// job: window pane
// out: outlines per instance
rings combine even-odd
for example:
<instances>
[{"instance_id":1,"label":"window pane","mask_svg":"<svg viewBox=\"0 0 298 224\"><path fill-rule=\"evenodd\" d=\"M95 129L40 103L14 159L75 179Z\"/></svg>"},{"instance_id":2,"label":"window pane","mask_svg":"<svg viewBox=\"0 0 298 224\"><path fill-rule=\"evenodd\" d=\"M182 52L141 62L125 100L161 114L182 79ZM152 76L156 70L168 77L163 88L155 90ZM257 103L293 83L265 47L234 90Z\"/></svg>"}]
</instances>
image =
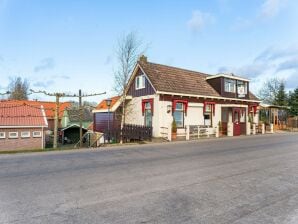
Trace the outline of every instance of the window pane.
<instances>
[{"instance_id":1,"label":"window pane","mask_svg":"<svg viewBox=\"0 0 298 224\"><path fill-rule=\"evenodd\" d=\"M184 114L183 111L175 111L173 115L174 118L176 122L177 127L182 127L184 126L183 122L183 118Z\"/></svg>"},{"instance_id":2,"label":"window pane","mask_svg":"<svg viewBox=\"0 0 298 224\"><path fill-rule=\"evenodd\" d=\"M183 104L181 103L176 103L176 110L183 110Z\"/></svg>"},{"instance_id":3,"label":"window pane","mask_svg":"<svg viewBox=\"0 0 298 224\"><path fill-rule=\"evenodd\" d=\"M145 112L145 126L150 126L148 127L152 126L152 113L150 109L146 109Z\"/></svg>"}]
</instances>

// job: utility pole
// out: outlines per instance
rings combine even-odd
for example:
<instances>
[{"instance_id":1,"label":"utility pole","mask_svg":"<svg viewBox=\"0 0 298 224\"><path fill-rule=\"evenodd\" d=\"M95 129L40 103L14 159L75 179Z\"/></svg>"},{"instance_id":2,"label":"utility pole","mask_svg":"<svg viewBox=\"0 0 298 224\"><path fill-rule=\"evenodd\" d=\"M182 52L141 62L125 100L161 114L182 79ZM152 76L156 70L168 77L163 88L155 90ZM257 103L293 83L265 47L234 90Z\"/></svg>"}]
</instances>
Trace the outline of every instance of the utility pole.
<instances>
[{"instance_id":1,"label":"utility pole","mask_svg":"<svg viewBox=\"0 0 298 224\"><path fill-rule=\"evenodd\" d=\"M55 110L54 127L54 135L53 148L55 149L57 148L58 140L58 129L59 115L59 111L60 105L58 104L60 104L59 100L61 96L61 94L57 94L55 95L56 99L56 106Z\"/></svg>"},{"instance_id":2,"label":"utility pole","mask_svg":"<svg viewBox=\"0 0 298 224\"><path fill-rule=\"evenodd\" d=\"M82 109L83 111L82 104L82 99L81 88L79 91L79 115L80 123L79 121L80 131L80 148L82 148L82 138L83 134L82 125L82 121L83 117L82 116L83 112Z\"/></svg>"},{"instance_id":3,"label":"utility pole","mask_svg":"<svg viewBox=\"0 0 298 224\"><path fill-rule=\"evenodd\" d=\"M82 95L81 90L79 90L79 95L74 94L58 93L49 93L45 91L35 91L31 89L30 88L31 93L42 93L48 96L55 96L56 98L55 118L54 125L54 135L53 148L57 148L58 142L58 130L59 116L60 98L63 97L71 97L69 98L79 97L79 106L80 130L80 147L82 147L82 108L83 110L82 102L82 98L84 97L88 97L101 95L106 94L106 92L100 93L91 94L87 95Z\"/></svg>"}]
</instances>

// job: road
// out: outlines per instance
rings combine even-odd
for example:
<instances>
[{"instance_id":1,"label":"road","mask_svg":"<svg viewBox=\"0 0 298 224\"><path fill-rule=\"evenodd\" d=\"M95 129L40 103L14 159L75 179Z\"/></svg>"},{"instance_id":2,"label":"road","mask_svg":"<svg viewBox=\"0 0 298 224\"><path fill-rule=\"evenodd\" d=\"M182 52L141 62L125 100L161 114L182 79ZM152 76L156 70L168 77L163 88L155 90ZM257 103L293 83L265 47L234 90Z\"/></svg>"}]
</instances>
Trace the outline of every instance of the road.
<instances>
[{"instance_id":1,"label":"road","mask_svg":"<svg viewBox=\"0 0 298 224\"><path fill-rule=\"evenodd\" d=\"M257 223L298 224L298 134L289 133L260 136L253 136L174 143L116 147L103 150L85 150L61 152L36 153L0 156L0 223L83 223L149 223L203 223L214 224L225 223L230 224Z\"/></svg>"}]
</instances>

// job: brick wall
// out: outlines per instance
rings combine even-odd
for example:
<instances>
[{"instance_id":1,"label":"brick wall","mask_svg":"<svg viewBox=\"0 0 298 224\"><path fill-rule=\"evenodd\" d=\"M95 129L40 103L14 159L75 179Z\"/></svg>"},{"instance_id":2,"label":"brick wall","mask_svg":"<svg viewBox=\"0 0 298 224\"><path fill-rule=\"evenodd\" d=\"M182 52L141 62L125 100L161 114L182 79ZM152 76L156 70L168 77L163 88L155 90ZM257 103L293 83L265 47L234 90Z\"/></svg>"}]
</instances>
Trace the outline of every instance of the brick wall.
<instances>
[{"instance_id":1,"label":"brick wall","mask_svg":"<svg viewBox=\"0 0 298 224\"><path fill-rule=\"evenodd\" d=\"M39 137L33 137L33 131L41 131L42 133L42 128L0 128L0 132L5 132L5 137L4 139L0 138L0 151L13 150L18 150L23 149L21 150L32 149L41 149L42 147L42 140L45 138ZM21 132L25 132L26 131L30 131L30 137L26 138L22 138L21 136ZM9 132L18 132L18 138L9 138Z\"/></svg>"}]
</instances>

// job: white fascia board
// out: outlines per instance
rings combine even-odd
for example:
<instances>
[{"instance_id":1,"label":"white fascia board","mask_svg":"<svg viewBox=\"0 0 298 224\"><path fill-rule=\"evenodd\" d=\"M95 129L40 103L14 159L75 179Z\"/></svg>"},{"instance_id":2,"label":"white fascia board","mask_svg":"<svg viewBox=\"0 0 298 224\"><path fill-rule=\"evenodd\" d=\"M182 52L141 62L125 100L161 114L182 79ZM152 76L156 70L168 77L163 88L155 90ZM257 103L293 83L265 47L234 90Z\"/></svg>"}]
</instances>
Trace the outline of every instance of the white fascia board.
<instances>
[{"instance_id":1,"label":"white fascia board","mask_svg":"<svg viewBox=\"0 0 298 224\"><path fill-rule=\"evenodd\" d=\"M206 76L206 80L212 79L216 78L223 77L231 79L236 79L242 81L250 82L250 80L248 79L237 76L235 76L224 74L218 74L216 75L211 75L207 77Z\"/></svg>"},{"instance_id":2,"label":"white fascia board","mask_svg":"<svg viewBox=\"0 0 298 224\"><path fill-rule=\"evenodd\" d=\"M250 102L255 102L259 103L262 101L254 100L241 99L235 98L220 97L212 96L196 95L192 94L176 93L171 92L157 91L157 94L173 95L180 96L192 97L207 98L211 99L228 100L233 101Z\"/></svg>"}]
</instances>

